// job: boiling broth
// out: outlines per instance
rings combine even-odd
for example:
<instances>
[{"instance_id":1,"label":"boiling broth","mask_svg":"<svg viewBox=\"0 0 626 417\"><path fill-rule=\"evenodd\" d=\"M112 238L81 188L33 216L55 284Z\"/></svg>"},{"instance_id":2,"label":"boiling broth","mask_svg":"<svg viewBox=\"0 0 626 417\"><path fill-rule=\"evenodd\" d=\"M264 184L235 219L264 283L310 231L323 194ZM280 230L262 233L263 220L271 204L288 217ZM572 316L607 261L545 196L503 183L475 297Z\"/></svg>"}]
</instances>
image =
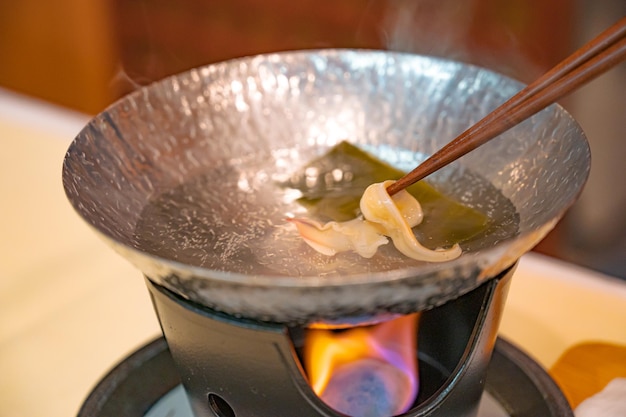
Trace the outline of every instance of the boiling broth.
<instances>
[{"instance_id":1,"label":"boiling broth","mask_svg":"<svg viewBox=\"0 0 626 417\"><path fill-rule=\"evenodd\" d=\"M376 272L422 264L401 254L390 244L384 245L372 259L365 259L354 253L341 253L331 257L317 253L303 241L293 226L284 220L289 216L310 216L323 220L344 220L357 214L359 200L365 188L371 183L402 176L401 171L348 144L340 144L321 157L310 162L287 177L276 174L274 161L258 158L241 160L207 170L206 174L156 196L143 210L136 228L135 243L139 249L160 257L199 267L251 275L320 276ZM432 248L459 243L465 251L491 246L501 240L514 236L517 230L518 217L514 207L499 191L485 180L468 171L457 177L451 176L451 180L460 182L455 186L470 189L470 194L479 198L465 198L462 204L441 193L423 180L408 190L421 202L425 213L423 223L413 230L423 245Z\"/></svg>"}]
</instances>

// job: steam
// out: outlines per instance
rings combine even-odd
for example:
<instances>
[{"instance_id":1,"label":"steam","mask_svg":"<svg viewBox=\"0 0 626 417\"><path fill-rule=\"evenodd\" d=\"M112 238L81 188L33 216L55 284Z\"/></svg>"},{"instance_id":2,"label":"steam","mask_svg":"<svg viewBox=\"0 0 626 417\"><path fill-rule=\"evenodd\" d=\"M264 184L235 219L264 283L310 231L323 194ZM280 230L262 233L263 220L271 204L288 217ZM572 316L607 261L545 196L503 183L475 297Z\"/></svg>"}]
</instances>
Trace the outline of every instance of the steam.
<instances>
[{"instance_id":1,"label":"steam","mask_svg":"<svg viewBox=\"0 0 626 417\"><path fill-rule=\"evenodd\" d=\"M389 0L388 14L383 22L383 30L386 40L386 47L391 50L446 57L458 60L463 60L467 58L466 41L472 17L471 7L473 2L453 0Z\"/></svg>"},{"instance_id":2,"label":"steam","mask_svg":"<svg viewBox=\"0 0 626 417\"><path fill-rule=\"evenodd\" d=\"M524 81L528 81L546 70L545 53L552 46L552 53L560 42L531 43L537 38L528 35L537 28L551 38L558 39L558 34L549 33L545 18L541 17L543 9L537 11L524 2L492 2L445 0L368 0L357 10L338 9L337 13L349 16L354 12L361 17L354 28L354 36L346 47L382 48L395 51L442 57L486 67ZM140 51L126 51L125 55L134 57L134 66L125 65L123 57L110 84L112 90L124 94L163 77L205 63L223 60L222 56L214 56L210 49L198 47L209 42L233 43L231 54L237 56L274 51L279 46L260 41L237 25L244 21L238 16L230 16L223 24L226 29L213 32L212 19L199 31L190 30L186 35L194 55L165 45L158 34L171 28L156 20L148 10L140 10L136 23L141 29L143 40ZM308 44L298 46L319 48L328 44L328 39L336 38L328 46L343 47L344 33L320 33L317 39L308 39ZM332 2L325 5L315 5L316 9L324 7L330 9L311 18L322 20L312 25L313 28L321 27L336 5ZM271 29L270 36L283 27L286 36L293 36L294 25L286 25ZM241 31L237 37L230 39L223 30ZM284 23L279 12L273 15L272 24ZM132 42L123 46L123 50L133 47ZM197 51L193 49L193 44L198 45Z\"/></svg>"},{"instance_id":3,"label":"steam","mask_svg":"<svg viewBox=\"0 0 626 417\"><path fill-rule=\"evenodd\" d=\"M123 67L122 63L118 63L114 74L109 83L109 87L117 93L123 95L127 94L142 87L142 84L133 79L127 72ZM150 81L146 79L144 85Z\"/></svg>"},{"instance_id":4,"label":"steam","mask_svg":"<svg viewBox=\"0 0 626 417\"><path fill-rule=\"evenodd\" d=\"M476 2L452 0L388 0L387 14L383 22L382 31L387 49L395 51L442 57L462 62L478 65L524 81L530 81L546 70L545 63L539 64L529 54L530 47L520 39L520 33L514 30L513 22L497 20L503 10L514 16L517 11L509 3L499 6L502 10L494 10L496 5L491 6L489 13ZM527 17L522 24L530 25L538 23Z\"/></svg>"}]
</instances>

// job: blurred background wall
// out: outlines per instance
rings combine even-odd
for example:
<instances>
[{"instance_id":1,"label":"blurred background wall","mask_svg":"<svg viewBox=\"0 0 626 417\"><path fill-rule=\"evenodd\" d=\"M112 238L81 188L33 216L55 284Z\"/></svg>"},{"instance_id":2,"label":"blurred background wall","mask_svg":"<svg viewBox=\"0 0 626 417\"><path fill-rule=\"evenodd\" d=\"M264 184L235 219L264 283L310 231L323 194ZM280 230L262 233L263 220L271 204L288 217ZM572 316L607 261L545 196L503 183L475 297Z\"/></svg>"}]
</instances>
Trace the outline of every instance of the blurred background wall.
<instances>
[{"instance_id":1,"label":"blurred background wall","mask_svg":"<svg viewBox=\"0 0 626 417\"><path fill-rule=\"evenodd\" d=\"M58 0L0 0L0 86L89 114L98 113L116 99L142 85L190 68L235 57L273 51L333 47L390 49L447 57L488 67L523 81L530 81L603 29L626 14L626 2L621 0L305 0ZM623 64L561 102L579 120L591 143L593 162L589 183L579 201L555 230L535 250L626 278L626 187L621 180L626 152L626 65Z\"/></svg>"}]
</instances>

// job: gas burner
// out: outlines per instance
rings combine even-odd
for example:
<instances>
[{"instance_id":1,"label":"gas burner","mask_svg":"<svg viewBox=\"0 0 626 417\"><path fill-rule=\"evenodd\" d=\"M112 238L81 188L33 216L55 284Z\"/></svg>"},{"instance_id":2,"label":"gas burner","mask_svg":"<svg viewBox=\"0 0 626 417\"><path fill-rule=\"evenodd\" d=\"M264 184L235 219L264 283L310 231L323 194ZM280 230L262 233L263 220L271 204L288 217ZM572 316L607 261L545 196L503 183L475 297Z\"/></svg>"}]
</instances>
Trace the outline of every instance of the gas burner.
<instances>
[{"instance_id":1,"label":"gas burner","mask_svg":"<svg viewBox=\"0 0 626 417\"><path fill-rule=\"evenodd\" d=\"M194 417L167 345L164 338L158 338L144 346L126 358L101 380L86 400L78 413L78 417ZM506 417L510 416L523 417L574 417L565 398L550 377L540 366L524 353L506 340L498 338L487 373L485 391L481 399L478 417Z\"/></svg>"},{"instance_id":2,"label":"gas burner","mask_svg":"<svg viewBox=\"0 0 626 417\"><path fill-rule=\"evenodd\" d=\"M292 416L323 417L344 415L328 407L312 391L300 365L301 328L253 321L226 315L183 299L146 279L165 337L148 345L124 361L101 382L84 405L78 417L134 416L208 417ZM417 354L420 385L419 394L410 410L401 415L407 417L456 417L549 416L574 417L562 394L546 373L528 357L508 343L495 337L512 271L508 270L461 297L422 313L419 328Z\"/></svg>"}]
</instances>

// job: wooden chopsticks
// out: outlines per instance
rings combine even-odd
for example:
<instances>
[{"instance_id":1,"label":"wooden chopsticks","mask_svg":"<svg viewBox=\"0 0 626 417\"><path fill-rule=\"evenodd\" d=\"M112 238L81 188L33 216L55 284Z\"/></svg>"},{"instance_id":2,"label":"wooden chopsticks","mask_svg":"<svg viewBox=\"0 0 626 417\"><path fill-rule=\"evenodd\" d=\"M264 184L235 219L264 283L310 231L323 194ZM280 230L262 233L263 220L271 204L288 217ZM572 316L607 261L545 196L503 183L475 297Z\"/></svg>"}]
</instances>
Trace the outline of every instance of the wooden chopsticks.
<instances>
[{"instance_id":1,"label":"wooden chopsticks","mask_svg":"<svg viewBox=\"0 0 626 417\"><path fill-rule=\"evenodd\" d=\"M388 187L387 192L392 195L436 171L497 136L598 76L626 58L626 17L624 17L522 90L439 150L410 172Z\"/></svg>"}]
</instances>

